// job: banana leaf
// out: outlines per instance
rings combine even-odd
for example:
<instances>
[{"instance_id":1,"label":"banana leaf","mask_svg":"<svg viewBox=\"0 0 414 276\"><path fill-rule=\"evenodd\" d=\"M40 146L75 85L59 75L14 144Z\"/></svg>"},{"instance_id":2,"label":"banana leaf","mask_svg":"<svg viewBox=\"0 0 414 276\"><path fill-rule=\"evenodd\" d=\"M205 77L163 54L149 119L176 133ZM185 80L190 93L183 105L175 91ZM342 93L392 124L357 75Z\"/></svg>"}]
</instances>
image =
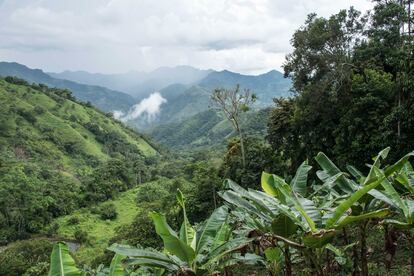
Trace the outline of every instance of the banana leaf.
<instances>
[{"instance_id":1,"label":"banana leaf","mask_svg":"<svg viewBox=\"0 0 414 276\"><path fill-rule=\"evenodd\" d=\"M171 228L168 224L164 215L154 212L150 213L150 214L154 222L157 234L162 238L164 245L165 250L174 255L175 255L183 261L190 265L195 257L195 252L192 247L181 240L177 235L175 231L171 229Z\"/></svg>"},{"instance_id":2,"label":"banana leaf","mask_svg":"<svg viewBox=\"0 0 414 276\"><path fill-rule=\"evenodd\" d=\"M50 262L50 267L48 275L51 276L78 276L82 275L81 271L77 268L75 262L69 253L68 246L62 242L57 242L53 247Z\"/></svg>"}]
</instances>

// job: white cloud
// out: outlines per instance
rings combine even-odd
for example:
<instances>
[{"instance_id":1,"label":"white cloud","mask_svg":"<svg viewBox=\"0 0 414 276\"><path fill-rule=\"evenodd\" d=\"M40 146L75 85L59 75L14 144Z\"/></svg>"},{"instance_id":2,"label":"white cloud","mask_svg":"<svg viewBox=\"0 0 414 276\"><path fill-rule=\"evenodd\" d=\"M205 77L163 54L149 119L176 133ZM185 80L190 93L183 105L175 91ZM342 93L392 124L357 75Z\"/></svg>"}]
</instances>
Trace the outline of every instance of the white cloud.
<instances>
[{"instance_id":1,"label":"white cloud","mask_svg":"<svg viewBox=\"0 0 414 276\"><path fill-rule=\"evenodd\" d=\"M118 72L132 70L150 70L160 66L170 66L185 64L203 68L226 69L247 73L255 73L280 68L284 57L291 49L289 42L292 34L304 21L308 13L315 12L324 16L328 16L352 5L364 11L372 5L369 0L346 0L342 1L322 0L296 0L294 4L290 1L282 0L138 0L75 0L67 1L45 0L3 0L0 4L0 59L13 60L52 71L58 71L66 69L77 70L81 69L97 72Z\"/></svg>"},{"instance_id":2,"label":"white cloud","mask_svg":"<svg viewBox=\"0 0 414 276\"><path fill-rule=\"evenodd\" d=\"M125 122L131 120L136 119L142 116L146 116L147 119L150 123L158 115L161 109L161 105L168 101L158 92L154 92L149 96L142 100L137 104L133 106L127 114L125 114L121 111L114 111L113 113L115 118Z\"/></svg>"}]
</instances>

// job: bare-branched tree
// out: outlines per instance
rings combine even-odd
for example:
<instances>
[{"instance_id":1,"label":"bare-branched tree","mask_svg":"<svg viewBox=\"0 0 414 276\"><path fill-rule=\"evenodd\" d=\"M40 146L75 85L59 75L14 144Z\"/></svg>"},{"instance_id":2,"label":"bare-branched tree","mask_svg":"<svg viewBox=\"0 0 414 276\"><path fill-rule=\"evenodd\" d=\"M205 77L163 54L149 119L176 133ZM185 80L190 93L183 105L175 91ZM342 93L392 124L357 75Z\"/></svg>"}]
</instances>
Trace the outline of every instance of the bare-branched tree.
<instances>
[{"instance_id":1,"label":"bare-branched tree","mask_svg":"<svg viewBox=\"0 0 414 276\"><path fill-rule=\"evenodd\" d=\"M248 111L257 98L256 95L247 89L241 90L239 85L236 85L236 87L232 89L227 89L221 88L215 89L211 96L212 106L218 108L223 111L228 120L231 122L234 128L239 135L243 166L245 169L246 163L245 156L244 139L242 131L240 124L240 117L241 113Z\"/></svg>"}]
</instances>

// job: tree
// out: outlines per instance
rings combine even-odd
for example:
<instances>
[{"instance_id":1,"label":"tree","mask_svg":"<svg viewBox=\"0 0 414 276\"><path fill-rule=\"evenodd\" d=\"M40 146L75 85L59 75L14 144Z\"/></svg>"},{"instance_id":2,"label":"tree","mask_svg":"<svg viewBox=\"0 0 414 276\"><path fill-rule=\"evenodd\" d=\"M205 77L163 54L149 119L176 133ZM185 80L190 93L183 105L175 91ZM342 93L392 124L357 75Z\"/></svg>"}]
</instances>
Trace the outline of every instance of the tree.
<instances>
[{"instance_id":1,"label":"tree","mask_svg":"<svg viewBox=\"0 0 414 276\"><path fill-rule=\"evenodd\" d=\"M256 96L246 89L242 93L240 90L240 86L238 85L233 89L215 89L211 97L213 105L217 107L224 112L225 115L239 135L242 155L243 167L245 167L246 163L244 143L244 139L240 124L240 116L242 112L248 111L250 107L256 100Z\"/></svg>"}]
</instances>

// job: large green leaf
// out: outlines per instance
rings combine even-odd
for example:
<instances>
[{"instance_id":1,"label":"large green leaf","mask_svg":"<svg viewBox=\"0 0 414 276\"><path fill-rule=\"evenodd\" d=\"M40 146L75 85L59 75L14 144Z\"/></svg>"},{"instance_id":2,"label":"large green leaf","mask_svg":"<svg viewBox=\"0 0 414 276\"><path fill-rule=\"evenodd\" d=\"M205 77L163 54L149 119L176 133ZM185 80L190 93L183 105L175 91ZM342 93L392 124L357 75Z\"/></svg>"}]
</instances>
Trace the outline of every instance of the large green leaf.
<instances>
[{"instance_id":1,"label":"large green leaf","mask_svg":"<svg viewBox=\"0 0 414 276\"><path fill-rule=\"evenodd\" d=\"M189 222L187 217L185 205L185 200L183 194L178 188L176 197L178 202L182 209L183 213L183 222L180 229L180 239L185 243L190 246L195 250L195 241L196 243L195 235L195 231Z\"/></svg>"},{"instance_id":2,"label":"large green leaf","mask_svg":"<svg viewBox=\"0 0 414 276\"><path fill-rule=\"evenodd\" d=\"M215 210L212 214L207 220L199 232L198 231L197 237L196 252L202 251L205 246L216 238L216 236L220 231L227 223L228 213L228 209L225 205Z\"/></svg>"},{"instance_id":3,"label":"large green leaf","mask_svg":"<svg viewBox=\"0 0 414 276\"><path fill-rule=\"evenodd\" d=\"M122 245L115 243L108 247L107 249L116 253L117 254L130 257L138 257L154 259L159 260L173 264L175 264L174 259L173 261L170 257L163 253L157 251L135 248L128 245Z\"/></svg>"},{"instance_id":4,"label":"large green leaf","mask_svg":"<svg viewBox=\"0 0 414 276\"><path fill-rule=\"evenodd\" d=\"M295 175L293 179L292 178L291 186L294 192L298 193L299 194L304 197L306 196L307 192L307 179L309 171L313 168L307 163L309 162L305 161L304 161L297 170Z\"/></svg>"},{"instance_id":5,"label":"large green leaf","mask_svg":"<svg viewBox=\"0 0 414 276\"><path fill-rule=\"evenodd\" d=\"M272 218L270 217L266 214L262 212L253 204L244 198L239 194L233 191L228 190L230 191L220 192L219 194L223 199L232 204L236 206L244 209L248 212L257 216L265 220L271 221Z\"/></svg>"},{"instance_id":6,"label":"large green leaf","mask_svg":"<svg viewBox=\"0 0 414 276\"><path fill-rule=\"evenodd\" d=\"M262 172L261 179L261 186L264 191L268 194L275 197L279 197L280 195L280 193L275 185L273 177L273 175L265 172Z\"/></svg>"},{"instance_id":7,"label":"large green leaf","mask_svg":"<svg viewBox=\"0 0 414 276\"><path fill-rule=\"evenodd\" d=\"M77 268L75 263L72 257L70 256L68 246L62 242L57 242L53 247L50 263L50 267L48 275L51 276L77 276L82 275L81 271Z\"/></svg>"},{"instance_id":8,"label":"large green leaf","mask_svg":"<svg viewBox=\"0 0 414 276\"><path fill-rule=\"evenodd\" d=\"M296 233L297 225L287 216L283 214L280 214L272 223L272 230L274 234L287 238Z\"/></svg>"},{"instance_id":9,"label":"large green leaf","mask_svg":"<svg viewBox=\"0 0 414 276\"><path fill-rule=\"evenodd\" d=\"M280 214L282 214L288 217L293 221L299 226L302 228L306 228L307 226L306 225L296 213L288 206L284 204L283 204L277 199L261 191L249 190L249 195L268 207L270 215L273 219L269 221L272 222L274 218Z\"/></svg>"},{"instance_id":10,"label":"large green leaf","mask_svg":"<svg viewBox=\"0 0 414 276\"><path fill-rule=\"evenodd\" d=\"M395 172L401 169L406 163L409 159L409 158L414 156L414 151L411 152L407 154L394 164L385 169L385 174L387 177L394 173Z\"/></svg>"},{"instance_id":11,"label":"large green leaf","mask_svg":"<svg viewBox=\"0 0 414 276\"><path fill-rule=\"evenodd\" d=\"M242 237L238 238L232 239L217 247L210 251L207 255L205 259L207 262L202 266L206 266L209 264L216 262L226 255L239 249L245 246L255 239L251 238L247 238Z\"/></svg>"},{"instance_id":12,"label":"large green leaf","mask_svg":"<svg viewBox=\"0 0 414 276\"><path fill-rule=\"evenodd\" d=\"M283 254L282 250L278 247L271 247L269 248L268 248L264 251L265 255L267 261L272 262L281 262L283 259Z\"/></svg>"},{"instance_id":13,"label":"large green leaf","mask_svg":"<svg viewBox=\"0 0 414 276\"><path fill-rule=\"evenodd\" d=\"M140 266L147 267L164 269L168 271L173 272L180 270L180 267L178 267L169 263L167 263L157 260L147 258L133 257L132 258L128 258L125 262L126 267L127 266Z\"/></svg>"},{"instance_id":14,"label":"large green leaf","mask_svg":"<svg viewBox=\"0 0 414 276\"><path fill-rule=\"evenodd\" d=\"M363 196L369 192L370 190L374 189L381 183L384 178L380 177L379 179L376 177L372 176L372 182L368 182L365 186L360 187L360 189L355 192L348 198L339 204L335 209L332 216L326 221L326 228L333 227L333 225L337 223L340 218L345 215L349 208ZM373 170L379 173L379 169L373 166Z\"/></svg>"},{"instance_id":15,"label":"large green leaf","mask_svg":"<svg viewBox=\"0 0 414 276\"><path fill-rule=\"evenodd\" d=\"M125 245L113 244L107 249L114 252L119 255L127 256L129 257L126 261L127 264L132 264L130 263L136 264L164 268L168 270L173 271L179 269L180 265L179 263L171 258L165 254L157 251L153 251L142 249L133 248L129 246Z\"/></svg>"},{"instance_id":16,"label":"large green leaf","mask_svg":"<svg viewBox=\"0 0 414 276\"><path fill-rule=\"evenodd\" d=\"M327 178L340 174L341 172L337 166L323 153L319 152L315 158L315 159L322 169L324 173L324 178L323 176L322 178L320 172L318 175L324 183ZM344 176L340 176L336 180L340 189L345 192L349 193L353 192L353 188Z\"/></svg>"},{"instance_id":17,"label":"large green leaf","mask_svg":"<svg viewBox=\"0 0 414 276\"><path fill-rule=\"evenodd\" d=\"M288 200L292 203L294 207L301 215L304 218L308 225L311 231L314 232L316 231L316 227L315 223L310 216L306 212L301 203L296 196L292 192L291 188L281 177L274 175L273 176L273 177L275 185L280 193Z\"/></svg>"},{"instance_id":18,"label":"large green leaf","mask_svg":"<svg viewBox=\"0 0 414 276\"><path fill-rule=\"evenodd\" d=\"M381 184L384 189L385 190L381 192L384 194L392 201L394 206L396 206L401 209L401 210L407 219L410 215L409 207L392 185L385 176L383 173L382 175L384 179L381 183Z\"/></svg>"},{"instance_id":19,"label":"large green leaf","mask_svg":"<svg viewBox=\"0 0 414 276\"><path fill-rule=\"evenodd\" d=\"M388 209L381 209L379 210L378 210L359 215L355 216L348 216L341 220L337 226L335 226L336 229L341 228L353 222L370 219L373 218L383 218L390 214L390 210Z\"/></svg>"},{"instance_id":20,"label":"large green leaf","mask_svg":"<svg viewBox=\"0 0 414 276\"><path fill-rule=\"evenodd\" d=\"M154 222L157 234L162 238L164 245L165 250L172 254L176 255L181 260L190 264L194 260L195 256L195 252L190 245L187 244L178 238L177 234L171 228L168 224L164 215L154 212L150 214Z\"/></svg>"},{"instance_id":21,"label":"large green leaf","mask_svg":"<svg viewBox=\"0 0 414 276\"><path fill-rule=\"evenodd\" d=\"M109 276L123 276L124 274L124 268L122 262L126 257L122 255L117 254L116 253L112 259L109 270Z\"/></svg>"}]
</instances>

